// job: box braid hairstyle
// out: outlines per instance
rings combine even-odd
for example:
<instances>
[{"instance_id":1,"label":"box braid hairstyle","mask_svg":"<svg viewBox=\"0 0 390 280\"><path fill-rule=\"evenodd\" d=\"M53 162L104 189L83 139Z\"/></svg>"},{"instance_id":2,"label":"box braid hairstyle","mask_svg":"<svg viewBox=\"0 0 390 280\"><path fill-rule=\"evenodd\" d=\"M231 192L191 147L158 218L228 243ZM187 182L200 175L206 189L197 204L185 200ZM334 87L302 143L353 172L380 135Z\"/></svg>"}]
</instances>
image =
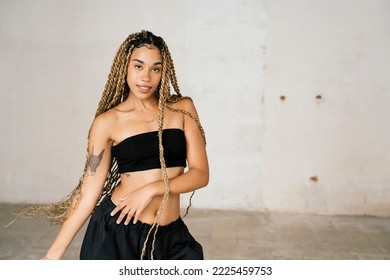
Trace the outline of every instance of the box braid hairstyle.
<instances>
[{"instance_id":1,"label":"box braid hairstyle","mask_svg":"<svg viewBox=\"0 0 390 280\"><path fill-rule=\"evenodd\" d=\"M161 37L155 35L149 31L142 30L141 32L130 34L119 47L113 62L102 96L95 114L95 118L101 114L114 107L126 99L129 95L130 90L126 80L127 69L131 55L134 49L144 46L153 46L159 49L163 62L162 75L160 83L155 93L158 98L158 133L159 153L162 175L165 186L165 192L153 224L148 233L142 249L141 260L146 255L146 247L150 236L154 230L152 248L150 255L152 259L156 234L159 226L158 219L163 211L169 197L170 188L169 183L164 156L164 148L162 144L162 134L165 108L171 111L185 114L192 118L197 124L200 130L206 145L205 134L200 122L196 117L189 112L179 109L175 109L168 106L167 102L175 103L183 99L193 100L189 97L181 95L178 84L172 58L167 45ZM88 161L88 150L91 127L88 133L87 158L85 163L84 172L75 189L66 197L60 201L55 203L44 205L26 205L19 210L15 218L10 224L19 217L45 217L49 220L51 224L62 224L77 206L79 200L81 195L81 188L84 177L86 173ZM118 171L118 166L115 156L111 161L109 171L99 199L95 207L99 205L106 196L110 195L120 182L120 175ZM194 194L194 190L189 199L189 204L183 217L187 215L188 211L191 206L191 200ZM176 94L170 94L171 84Z\"/></svg>"}]
</instances>

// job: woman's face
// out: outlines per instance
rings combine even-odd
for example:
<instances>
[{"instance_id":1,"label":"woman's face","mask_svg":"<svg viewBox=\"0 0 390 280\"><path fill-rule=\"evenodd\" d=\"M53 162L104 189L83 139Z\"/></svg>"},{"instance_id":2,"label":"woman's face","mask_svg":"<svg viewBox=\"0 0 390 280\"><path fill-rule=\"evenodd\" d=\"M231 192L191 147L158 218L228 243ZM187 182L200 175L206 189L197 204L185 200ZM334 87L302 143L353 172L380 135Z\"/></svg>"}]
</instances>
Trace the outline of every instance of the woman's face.
<instances>
[{"instance_id":1,"label":"woman's face","mask_svg":"<svg viewBox=\"0 0 390 280\"><path fill-rule=\"evenodd\" d=\"M162 57L159 51L156 47L152 46L142 46L142 47L134 49L131 55L128 68L127 75L127 82L130 89L130 94L132 94L136 97L142 99L147 99L154 96L154 94L161 80L162 70Z\"/></svg>"}]
</instances>

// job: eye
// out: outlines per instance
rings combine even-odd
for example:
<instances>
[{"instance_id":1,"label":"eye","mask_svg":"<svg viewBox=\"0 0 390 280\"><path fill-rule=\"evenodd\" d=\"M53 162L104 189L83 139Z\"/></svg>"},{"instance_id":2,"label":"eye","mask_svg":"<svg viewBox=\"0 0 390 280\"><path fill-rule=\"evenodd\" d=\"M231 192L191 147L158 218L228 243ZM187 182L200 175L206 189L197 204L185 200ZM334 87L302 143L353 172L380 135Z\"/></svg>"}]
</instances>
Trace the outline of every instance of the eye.
<instances>
[{"instance_id":1,"label":"eye","mask_svg":"<svg viewBox=\"0 0 390 280\"><path fill-rule=\"evenodd\" d=\"M134 68L138 70L142 69L142 66L137 64L136 65L135 63Z\"/></svg>"},{"instance_id":2,"label":"eye","mask_svg":"<svg viewBox=\"0 0 390 280\"><path fill-rule=\"evenodd\" d=\"M152 71L157 73L161 71L161 69L157 67L155 68L153 68Z\"/></svg>"}]
</instances>

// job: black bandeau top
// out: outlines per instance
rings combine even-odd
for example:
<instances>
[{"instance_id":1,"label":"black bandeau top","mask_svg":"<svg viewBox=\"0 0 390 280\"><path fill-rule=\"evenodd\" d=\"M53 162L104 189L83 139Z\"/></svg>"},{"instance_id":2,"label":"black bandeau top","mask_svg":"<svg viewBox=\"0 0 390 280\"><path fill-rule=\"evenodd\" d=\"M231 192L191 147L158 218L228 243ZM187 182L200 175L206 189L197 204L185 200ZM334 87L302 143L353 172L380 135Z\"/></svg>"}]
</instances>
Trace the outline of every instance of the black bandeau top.
<instances>
[{"instance_id":1,"label":"black bandeau top","mask_svg":"<svg viewBox=\"0 0 390 280\"><path fill-rule=\"evenodd\" d=\"M158 135L158 131L153 131L135 135L127 138L116 145L112 147L112 155L116 158L118 165L119 173L123 173L130 172L161 168L159 154ZM164 156L166 167L186 167L186 143L183 130L176 128L170 128L165 130L164 128L162 138L163 138Z\"/></svg>"}]
</instances>

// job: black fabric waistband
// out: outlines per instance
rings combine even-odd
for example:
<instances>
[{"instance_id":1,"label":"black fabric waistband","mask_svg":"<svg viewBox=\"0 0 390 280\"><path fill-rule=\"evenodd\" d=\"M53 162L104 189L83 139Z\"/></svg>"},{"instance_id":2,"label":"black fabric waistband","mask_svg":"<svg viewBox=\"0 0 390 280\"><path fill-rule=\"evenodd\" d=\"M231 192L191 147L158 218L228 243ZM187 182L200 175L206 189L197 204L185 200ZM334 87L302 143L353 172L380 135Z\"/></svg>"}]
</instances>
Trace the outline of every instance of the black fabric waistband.
<instances>
[{"instance_id":1,"label":"black fabric waistband","mask_svg":"<svg viewBox=\"0 0 390 280\"><path fill-rule=\"evenodd\" d=\"M111 196L107 196L100 204L96 210L97 211L101 211L103 215L109 215L116 206L113 202ZM176 228L179 229L185 224L180 216L179 218L172 222L166 225L159 225L158 230L158 232L162 232L175 230ZM138 231L143 232L147 230L148 231L152 226L151 224L145 223L139 220L134 225L133 223L133 219L132 217L128 226L132 226L133 227ZM112 221L116 221L120 214L120 210L116 215L112 216ZM126 226L123 221L122 221L121 225Z\"/></svg>"}]
</instances>

